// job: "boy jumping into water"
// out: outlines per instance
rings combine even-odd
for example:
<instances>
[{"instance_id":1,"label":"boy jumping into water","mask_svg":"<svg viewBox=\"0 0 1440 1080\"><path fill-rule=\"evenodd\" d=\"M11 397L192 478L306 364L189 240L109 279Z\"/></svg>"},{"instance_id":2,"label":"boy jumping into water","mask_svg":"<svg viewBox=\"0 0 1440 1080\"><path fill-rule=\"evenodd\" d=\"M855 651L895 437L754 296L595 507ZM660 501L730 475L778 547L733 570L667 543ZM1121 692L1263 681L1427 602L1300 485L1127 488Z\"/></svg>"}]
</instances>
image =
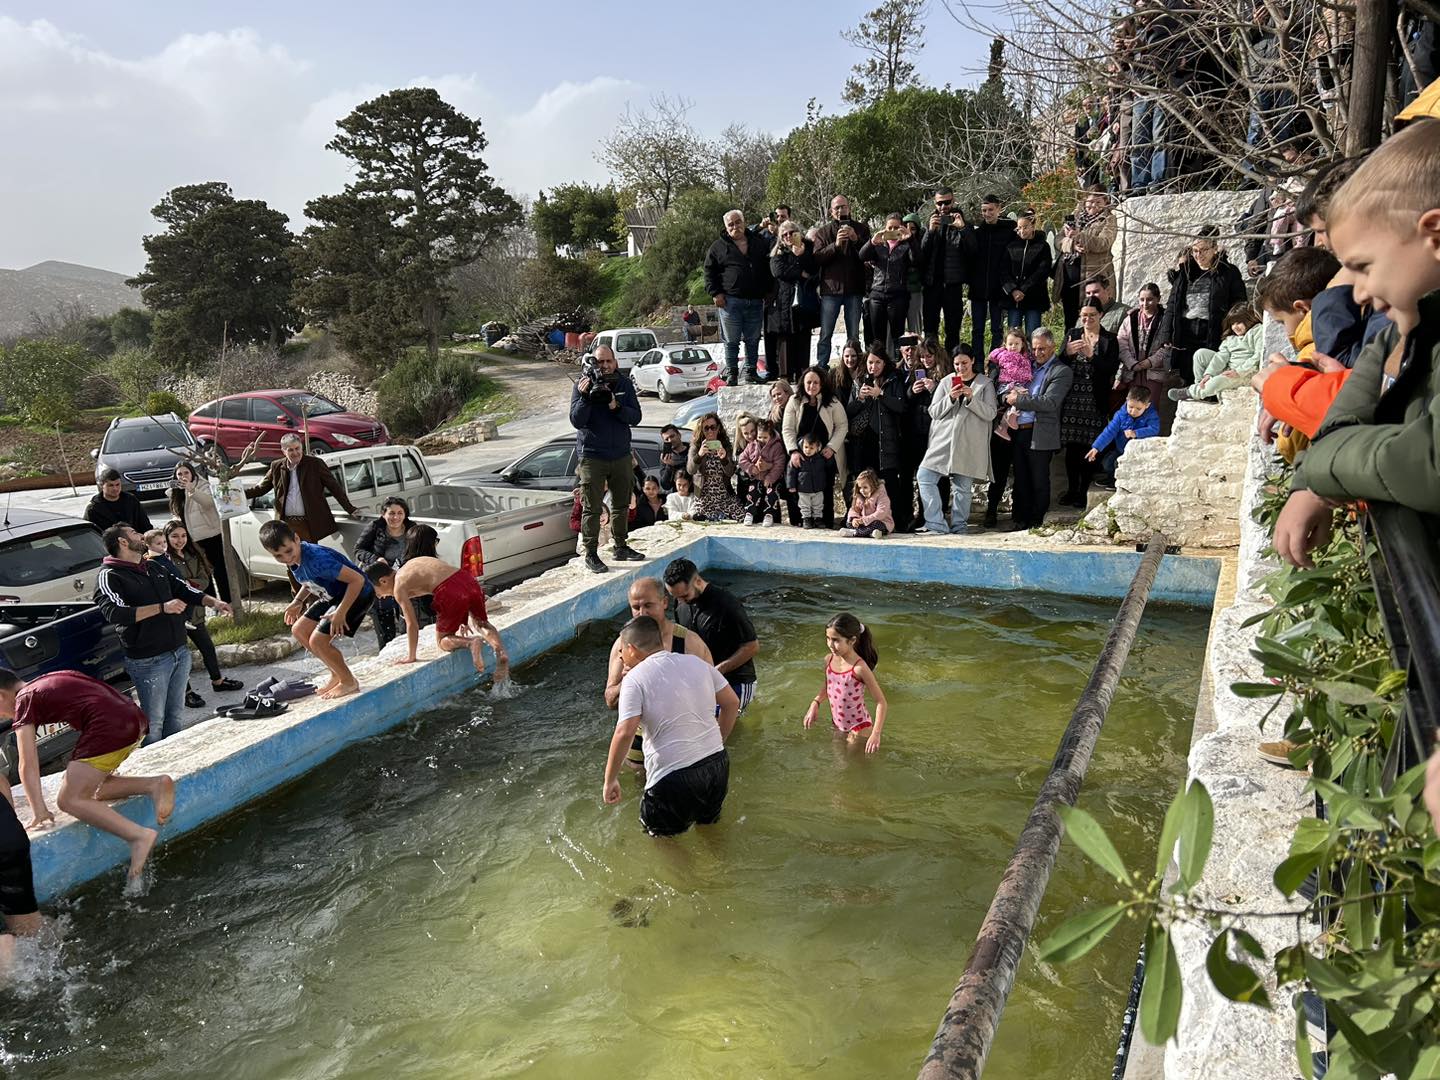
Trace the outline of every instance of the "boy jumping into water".
<instances>
[{"instance_id":1,"label":"boy jumping into water","mask_svg":"<svg viewBox=\"0 0 1440 1080\"><path fill-rule=\"evenodd\" d=\"M7 669L0 669L0 720L13 721L19 753L19 776L32 812L31 831L54 825L41 788L36 726L64 722L80 733L58 793L58 807L78 820L119 837L130 846L129 877L137 880L157 839L157 831L134 823L106 803L136 795L149 795L154 805L157 824L166 824L174 809L175 785L169 776L121 777L112 774L139 747L148 730L148 719L129 697L97 679L70 670L46 673L27 683ZM0 908L10 921L12 914L5 895L17 866L5 866L6 856L0 852Z\"/></svg>"},{"instance_id":2,"label":"boy jumping into water","mask_svg":"<svg viewBox=\"0 0 1440 1080\"><path fill-rule=\"evenodd\" d=\"M372 605L376 594L363 572L343 553L322 545L300 541L290 526L281 521L269 521L260 527L259 541L280 563L290 569L297 582L321 593L323 598L304 608L309 592L302 588L284 612L284 622L291 626L294 638L329 669L332 679L317 691L318 698L337 698L358 692L359 686L333 639L336 634L353 638Z\"/></svg>"},{"instance_id":3,"label":"boy jumping into water","mask_svg":"<svg viewBox=\"0 0 1440 1080\"><path fill-rule=\"evenodd\" d=\"M419 633L419 623L413 607L416 598L431 594L437 644L443 652L470 649L476 670L483 673L482 643L489 643L496 656L494 680L497 684L508 678L508 656L497 629L488 621L483 588L473 575L431 556L408 559L398 570L384 562L376 562L366 572L380 597L394 597L403 612L407 626L408 654L395 663L406 664L416 662Z\"/></svg>"}]
</instances>

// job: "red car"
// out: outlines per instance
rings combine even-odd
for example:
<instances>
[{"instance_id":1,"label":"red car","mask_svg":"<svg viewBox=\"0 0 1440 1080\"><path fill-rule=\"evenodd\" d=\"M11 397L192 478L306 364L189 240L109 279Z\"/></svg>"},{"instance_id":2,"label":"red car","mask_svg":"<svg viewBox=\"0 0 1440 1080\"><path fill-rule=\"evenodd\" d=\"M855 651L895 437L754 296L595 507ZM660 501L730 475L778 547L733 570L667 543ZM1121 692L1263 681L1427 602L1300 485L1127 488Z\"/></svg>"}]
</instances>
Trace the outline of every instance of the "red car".
<instances>
[{"instance_id":1,"label":"red car","mask_svg":"<svg viewBox=\"0 0 1440 1080\"><path fill-rule=\"evenodd\" d=\"M280 438L289 433L303 434L308 428L310 452L317 453L389 444L389 431L377 418L349 411L322 396L300 389L279 389L231 395L205 404L191 414L187 423L192 436L203 445L218 444L228 459L236 461L258 436L262 437L255 460L269 460L281 457Z\"/></svg>"}]
</instances>

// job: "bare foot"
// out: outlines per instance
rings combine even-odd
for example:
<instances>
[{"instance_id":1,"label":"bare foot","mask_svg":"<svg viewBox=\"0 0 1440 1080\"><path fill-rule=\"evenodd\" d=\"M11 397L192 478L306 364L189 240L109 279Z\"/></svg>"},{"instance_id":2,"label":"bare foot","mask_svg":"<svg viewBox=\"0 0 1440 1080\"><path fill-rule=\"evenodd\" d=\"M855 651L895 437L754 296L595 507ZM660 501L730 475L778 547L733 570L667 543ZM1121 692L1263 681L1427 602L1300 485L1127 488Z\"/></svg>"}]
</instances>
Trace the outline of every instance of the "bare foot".
<instances>
[{"instance_id":1,"label":"bare foot","mask_svg":"<svg viewBox=\"0 0 1440 1080\"><path fill-rule=\"evenodd\" d=\"M156 789L152 794L158 824L163 825L167 823L173 813L175 801L175 784L169 776L162 776L157 779Z\"/></svg>"},{"instance_id":2,"label":"bare foot","mask_svg":"<svg viewBox=\"0 0 1440 1080\"><path fill-rule=\"evenodd\" d=\"M329 681L317 689L316 695L320 697L326 697L341 684L341 680L333 676Z\"/></svg>"},{"instance_id":3,"label":"bare foot","mask_svg":"<svg viewBox=\"0 0 1440 1080\"><path fill-rule=\"evenodd\" d=\"M129 877L133 880L139 878L144 868L146 862L158 838L158 833L151 829L142 829L142 836L138 839L129 843L131 854Z\"/></svg>"},{"instance_id":4,"label":"bare foot","mask_svg":"<svg viewBox=\"0 0 1440 1080\"><path fill-rule=\"evenodd\" d=\"M483 673L485 666L483 657L482 644L481 639L477 638L472 641L469 647L469 651L471 652L474 666L477 673Z\"/></svg>"},{"instance_id":5,"label":"bare foot","mask_svg":"<svg viewBox=\"0 0 1440 1080\"><path fill-rule=\"evenodd\" d=\"M335 699L357 693L359 689L358 682L352 679L338 684L318 692L317 696L329 699Z\"/></svg>"}]
</instances>

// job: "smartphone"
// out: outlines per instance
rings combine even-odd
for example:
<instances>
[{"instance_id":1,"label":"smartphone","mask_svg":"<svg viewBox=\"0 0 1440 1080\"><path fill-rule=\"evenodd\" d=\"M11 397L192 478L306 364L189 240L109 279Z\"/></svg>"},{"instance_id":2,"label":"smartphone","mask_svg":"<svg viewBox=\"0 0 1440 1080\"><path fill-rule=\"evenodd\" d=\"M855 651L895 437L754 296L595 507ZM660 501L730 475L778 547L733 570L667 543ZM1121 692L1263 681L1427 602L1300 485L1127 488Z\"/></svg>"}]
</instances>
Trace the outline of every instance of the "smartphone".
<instances>
[{"instance_id":1,"label":"smartphone","mask_svg":"<svg viewBox=\"0 0 1440 1080\"><path fill-rule=\"evenodd\" d=\"M723 449L723 445L721 441L712 439L713 440L706 440L703 444L704 448L711 451L719 451Z\"/></svg>"}]
</instances>

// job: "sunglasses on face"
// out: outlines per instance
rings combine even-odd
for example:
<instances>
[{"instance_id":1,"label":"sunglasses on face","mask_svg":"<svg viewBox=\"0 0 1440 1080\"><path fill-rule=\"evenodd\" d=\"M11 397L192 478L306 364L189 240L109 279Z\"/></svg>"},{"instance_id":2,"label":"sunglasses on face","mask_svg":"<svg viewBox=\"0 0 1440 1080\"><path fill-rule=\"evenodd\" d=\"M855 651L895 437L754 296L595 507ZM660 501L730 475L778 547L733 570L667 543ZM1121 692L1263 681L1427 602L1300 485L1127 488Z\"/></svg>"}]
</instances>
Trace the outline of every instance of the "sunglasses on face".
<instances>
[{"instance_id":1,"label":"sunglasses on face","mask_svg":"<svg viewBox=\"0 0 1440 1080\"><path fill-rule=\"evenodd\" d=\"M718 426L714 424L702 424L702 430L707 431L718 431Z\"/></svg>"},{"instance_id":2,"label":"sunglasses on face","mask_svg":"<svg viewBox=\"0 0 1440 1080\"><path fill-rule=\"evenodd\" d=\"M935 205L942 208L950 206L953 204L953 200L949 199L944 200L936 200Z\"/></svg>"}]
</instances>

